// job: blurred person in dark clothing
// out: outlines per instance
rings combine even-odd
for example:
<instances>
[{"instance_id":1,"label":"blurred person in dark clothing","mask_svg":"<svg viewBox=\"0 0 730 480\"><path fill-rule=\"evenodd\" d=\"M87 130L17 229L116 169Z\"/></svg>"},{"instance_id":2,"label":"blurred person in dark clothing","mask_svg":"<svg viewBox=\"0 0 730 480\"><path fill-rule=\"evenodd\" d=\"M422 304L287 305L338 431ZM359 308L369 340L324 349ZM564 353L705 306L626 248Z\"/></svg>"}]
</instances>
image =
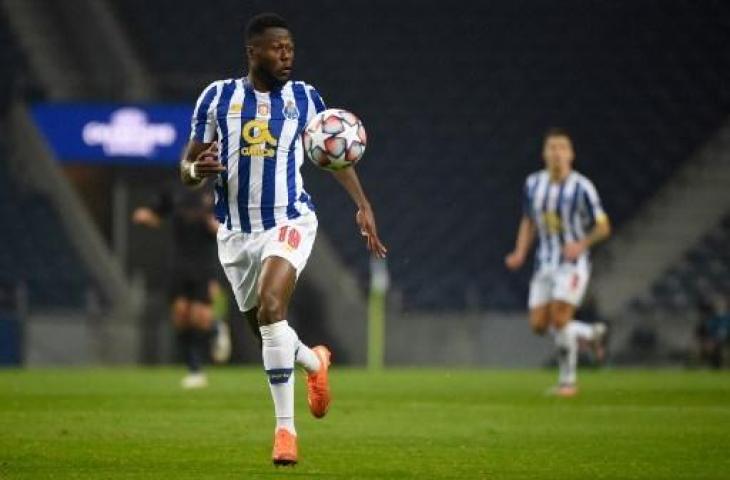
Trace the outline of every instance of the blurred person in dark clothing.
<instances>
[{"instance_id":1,"label":"blurred person in dark clothing","mask_svg":"<svg viewBox=\"0 0 730 480\"><path fill-rule=\"evenodd\" d=\"M219 225L212 213L213 196L206 189L192 190L175 185L165 187L151 205L137 208L133 213L132 220L135 224L158 229L165 220L170 221L173 238L172 246L173 258L170 270L170 297L172 322L178 334L178 339L188 371L180 384L187 389L207 387L207 378L202 371L202 364L208 356L212 335L216 333L211 354L216 362L225 362L230 355L231 346L227 325L222 321L214 322L212 294L221 294L221 286L217 284L215 268L217 263L215 237Z\"/></svg>"},{"instance_id":2,"label":"blurred person in dark clothing","mask_svg":"<svg viewBox=\"0 0 730 480\"><path fill-rule=\"evenodd\" d=\"M698 308L700 320L696 330L696 334L699 344L700 363L706 363L715 368L722 368L724 359L724 351L730 342L730 306L726 295L714 294L707 298L701 299Z\"/></svg>"}]
</instances>

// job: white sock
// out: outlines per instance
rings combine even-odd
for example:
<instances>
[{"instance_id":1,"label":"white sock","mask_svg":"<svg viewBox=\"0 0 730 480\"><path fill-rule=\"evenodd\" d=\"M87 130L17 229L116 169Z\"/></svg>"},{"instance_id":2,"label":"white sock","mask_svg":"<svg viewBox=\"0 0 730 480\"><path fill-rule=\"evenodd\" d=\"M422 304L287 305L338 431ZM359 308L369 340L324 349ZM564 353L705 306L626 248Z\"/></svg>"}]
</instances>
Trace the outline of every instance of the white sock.
<instances>
[{"instance_id":1,"label":"white sock","mask_svg":"<svg viewBox=\"0 0 730 480\"><path fill-rule=\"evenodd\" d=\"M592 324L573 319L575 320L571 320L565 328L569 328L574 335L578 338L587 341L593 341L595 338L595 330Z\"/></svg>"},{"instance_id":2,"label":"white sock","mask_svg":"<svg viewBox=\"0 0 730 480\"><path fill-rule=\"evenodd\" d=\"M307 346L298 340L297 346L295 352L295 359L296 363L302 365L308 373L316 373L320 368L320 361L318 356Z\"/></svg>"},{"instance_id":3,"label":"white sock","mask_svg":"<svg viewBox=\"0 0 730 480\"><path fill-rule=\"evenodd\" d=\"M555 343L558 350L559 382L560 385L574 385L576 382L577 357L578 347L577 338L573 331L569 328L570 323L560 330L556 331L555 338Z\"/></svg>"},{"instance_id":4,"label":"white sock","mask_svg":"<svg viewBox=\"0 0 730 480\"><path fill-rule=\"evenodd\" d=\"M262 339L262 355L264 367L269 379L270 388L274 405L277 428L287 428L291 433L296 434L294 423L294 381L295 377L293 374L295 350L299 342L296 333L289 326L286 319L273 324L260 327Z\"/></svg>"}]
</instances>

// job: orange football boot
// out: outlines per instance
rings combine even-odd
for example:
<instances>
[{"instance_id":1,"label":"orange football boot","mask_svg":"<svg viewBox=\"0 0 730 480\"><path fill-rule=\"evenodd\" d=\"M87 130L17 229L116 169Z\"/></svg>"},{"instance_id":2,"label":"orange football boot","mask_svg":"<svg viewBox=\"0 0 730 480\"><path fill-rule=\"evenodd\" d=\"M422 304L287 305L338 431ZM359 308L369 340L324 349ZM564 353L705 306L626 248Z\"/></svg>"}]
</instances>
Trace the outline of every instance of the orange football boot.
<instances>
[{"instance_id":1,"label":"orange football boot","mask_svg":"<svg viewBox=\"0 0 730 480\"><path fill-rule=\"evenodd\" d=\"M272 455L272 461L275 466L292 466L296 464L298 459L297 444L297 437L285 428L278 428L275 433L273 450Z\"/></svg>"},{"instance_id":2,"label":"orange football boot","mask_svg":"<svg viewBox=\"0 0 730 480\"><path fill-rule=\"evenodd\" d=\"M330 389L328 381L328 370L330 366L331 352L324 346L316 346L311 349L318 357L320 361L320 367L317 372L308 374L307 382L308 388L308 402L310 411L315 418L323 418L327 412L331 402L331 398Z\"/></svg>"}]
</instances>

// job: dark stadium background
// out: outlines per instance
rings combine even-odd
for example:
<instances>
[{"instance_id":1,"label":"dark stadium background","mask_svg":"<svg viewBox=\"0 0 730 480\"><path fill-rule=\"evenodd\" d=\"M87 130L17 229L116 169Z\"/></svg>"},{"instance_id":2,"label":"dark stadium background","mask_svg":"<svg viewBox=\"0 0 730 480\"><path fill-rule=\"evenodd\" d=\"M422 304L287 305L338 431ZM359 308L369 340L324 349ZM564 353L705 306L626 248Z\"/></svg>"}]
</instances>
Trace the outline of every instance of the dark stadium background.
<instances>
[{"instance_id":1,"label":"dark stadium background","mask_svg":"<svg viewBox=\"0 0 730 480\"><path fill-rule=\"evenodd\" d=\"M165 296L168 237L131 227L127 214L177 175L174 168L120 163L110 167L57 160L27 111L40 102L169 103L191 105L210 81L244 74L243 24L255 12L275 10L290 21L297 44L295 77L317 86L327 104L357 112L368 129L369 146L359 171L372 199L389 252L388 266L392 281L387 304L386 362L397 364L540 365L551 360L550 345L530 336L524 315L529 268L514 276L503 269L503 258L513 245L525 175L539 168L541 136L549 126L565 126L575 138L578 169L594 180L615 225L616 237L596 254L595 280L583 318L609 320L615 327L611 345L614 363L684 364L700 361L696 328L725 311L730 290L730 129L730 4L722 1L424 1L252 1L124 0L90 1L6 1L0 11L0 303L1 361L12 364L167 363L173 359ZM322 236L295 300L293 319L305 339L325 338L346 362L364 363L369 260L352 221L354 209L336 183L307 163L304 167L305 182L317 206ZM233 308L231 320L237 335L235 361L255 361L259 355Z\"/></svg>"}]
</instances>

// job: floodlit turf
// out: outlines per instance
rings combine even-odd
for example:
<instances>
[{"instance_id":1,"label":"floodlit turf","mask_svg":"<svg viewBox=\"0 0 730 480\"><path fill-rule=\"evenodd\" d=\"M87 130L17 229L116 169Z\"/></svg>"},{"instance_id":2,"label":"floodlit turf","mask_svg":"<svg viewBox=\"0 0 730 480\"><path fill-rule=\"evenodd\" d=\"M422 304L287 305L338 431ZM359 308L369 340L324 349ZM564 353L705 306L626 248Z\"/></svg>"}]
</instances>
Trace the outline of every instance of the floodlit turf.
<instances>
[{"instance_id":1,"label":"floodlit turf","mask_svg":"<svg viewBox=\"0 0 730 480\"><path fill-rule=\"evenodd\" d=\"M336 402L325 420L314 420L307 412L303 379L300 374L297 387L300 464L292 469L273 468L269 459L273 419L268 390L260 369L217 369L210 374L211 385L206 391L184 392L177 387L181 371L166 369L93 369L0 371L0 479L130 478L195 479L302 478L386 478L601 479L730 478L730 376L726 373L667 371L611 371L583 373L581 396L573 399L548 398L542 394L553 379L552 371L396 370L376 375L357 370L336 370L331 374Z\"/></svg>"}]
</instances>

